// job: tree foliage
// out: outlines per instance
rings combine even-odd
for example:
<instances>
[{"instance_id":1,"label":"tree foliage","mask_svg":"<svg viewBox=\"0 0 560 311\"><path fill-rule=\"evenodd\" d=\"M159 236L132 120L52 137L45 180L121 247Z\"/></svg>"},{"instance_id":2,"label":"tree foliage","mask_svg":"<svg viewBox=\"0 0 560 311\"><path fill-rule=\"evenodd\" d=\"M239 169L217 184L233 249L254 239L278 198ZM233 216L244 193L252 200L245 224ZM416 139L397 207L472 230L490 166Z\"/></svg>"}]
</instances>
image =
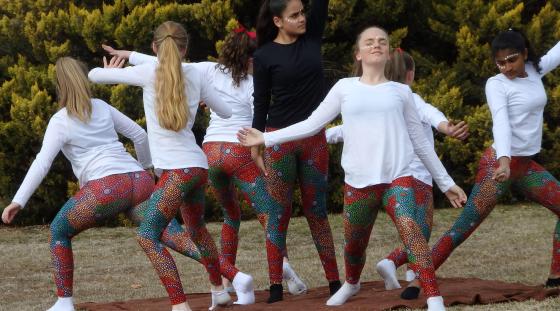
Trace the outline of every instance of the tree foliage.
<instances>
[{"instance_id":1,"label":"tree foliage","mask_svg":"<svg viewBox=\"0 0 560 311\"><path fill-rule=\"evenodd\" d=\"M100 45L106 43L119 47L150 53L151 35L156 26L167 19L181 22L190 33L189 57L193 62L215 57L220 41L232 27L235 18L250 28L255 26L258 6L254 0L153 1L144 0L84 1L41 0L0 0L0 197L0 201L10 201L40 147L44 131L50 117L58 108L53 80L54 75L53 64L61 56L73 56L87 63L90 67L99 66L103 55ZM413 89L451 118L469 121L472 135L467 142L460 142L437 135L436 146L438 153L457 182L469 190L472 183L480 154L491 142L491 119L484 97L484 84L497 70L490 57L489 43L498 32L513 27L524 30L539 55L543 54L560 39L560 1L466 0L421 1L417 0L330 0L328 20L323 49L326 75L330 83L348 75L353 60L352 48L356 34L367 25L381 25L391 33L392 44L412 52L417 64L417 80ZM33 197L20 221L28 223L48 223L66 199L77 187L68 163L59 155L49 174ZM560 71L548 75L545 80L549 100L545 113L545 131L540 161L557 177L560 173ZM104 99L144 126L140 89L132 87L96 85L94 89L96 96ZM342 200L343 173L339 166L341 146L331 146L330 210L340 211ZM202 137L208 116L201 113L195 126L197 137ZM209 215L219 219L220 215L213 199L209 198Z\"/></svg>"}]
</instances>

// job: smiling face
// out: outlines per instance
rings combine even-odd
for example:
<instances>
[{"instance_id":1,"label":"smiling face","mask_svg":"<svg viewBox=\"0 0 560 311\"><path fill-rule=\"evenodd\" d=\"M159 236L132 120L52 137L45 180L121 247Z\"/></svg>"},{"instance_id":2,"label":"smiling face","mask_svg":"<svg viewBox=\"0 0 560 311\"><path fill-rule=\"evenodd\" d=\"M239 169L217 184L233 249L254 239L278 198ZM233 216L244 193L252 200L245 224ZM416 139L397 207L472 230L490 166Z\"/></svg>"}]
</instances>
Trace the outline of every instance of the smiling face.
<instances>
[{"instance_id":1,"label":"smiling face","mask_svg":"<svg viewBox=\"0 0 560 311\"><path fill-rule=\"evenodd\" d=\"M306 31L306 17L303 4L302 4L301 0L292 0L287 3L286 8L282 13L281 16L277 16L273 17L274 24L280 29L278 30L284 32L290 36L298 36L303 35Z\"/></svg>"},{"instance_id":2,"label":"smiling face","mask_svg":"<svg viewBox=\"0 0 560 311\"><path fill-rule=\"evenodd\" d=\"M388 34L382 29L375 27L371 27L362 32L359 39L356 54L356 60L361 62L362 66L367 65L383 65L390 59Z\"/></svg>"},{"instance_id":3,"label":"smiling face","mask_svg":"<svg viewBox=\"0 0 560 311\"><path fill-rule=\"evenodd\" d=\"M525 62L526 62L528 53L526 48L522 53L513 49L503 49L497 51L494 58L496 65L502 74L503 74L509 79L514 79L520 77L526 77L527 75L525 68Z\"/></svg>"}]
</instances>

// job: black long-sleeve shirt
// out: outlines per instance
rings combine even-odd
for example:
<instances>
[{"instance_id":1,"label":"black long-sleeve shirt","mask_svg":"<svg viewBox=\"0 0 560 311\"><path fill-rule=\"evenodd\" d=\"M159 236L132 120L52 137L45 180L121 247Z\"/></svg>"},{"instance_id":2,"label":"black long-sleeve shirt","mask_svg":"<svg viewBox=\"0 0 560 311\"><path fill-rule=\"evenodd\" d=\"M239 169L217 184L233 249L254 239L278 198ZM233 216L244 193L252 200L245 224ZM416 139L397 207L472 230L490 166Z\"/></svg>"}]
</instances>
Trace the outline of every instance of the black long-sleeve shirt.
<instances>
[{"instance_id":1,"label":"black long-sleeve shirt","mask_svg":"<svg viewBox=\"0 0 560 311\"><path fill-rule=\"evenodd\" d=\"M293 44L281 44L274 42L267 42L254 53L254 114L252 127L264 131L265 127L282 128L307 119L325 97L325 83L322 63L321 44L328 11L328 0L313 0L307 19L306 33L298 38Z\"/></svg>"}]
</instances>

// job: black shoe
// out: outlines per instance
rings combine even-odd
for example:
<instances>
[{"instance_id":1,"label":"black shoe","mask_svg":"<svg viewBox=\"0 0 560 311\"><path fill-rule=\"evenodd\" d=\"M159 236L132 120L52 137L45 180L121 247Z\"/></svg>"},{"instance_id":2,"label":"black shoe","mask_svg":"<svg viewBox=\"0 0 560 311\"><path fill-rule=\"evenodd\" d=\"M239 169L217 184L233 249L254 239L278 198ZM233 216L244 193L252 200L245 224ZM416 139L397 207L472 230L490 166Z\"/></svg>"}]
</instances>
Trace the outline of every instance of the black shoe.
<instances>
[{"instance_id":1,"label":"black shoe","mask_svg":"<svg viewBox=\"0 0 560 311\"><path fill-rule=\"evenodd\" d=\"M560 278L553 278L555 279L548 278L545 284L545 287L560 287Z\"/></svg>"},{"instance_id":2,"label":"black shoe","mask_svg":"<svg viewBox=\"0 0 560 311\"><path fill-rule=\"evenodd\" d=\"M269 297L267 301L268 305L269 304L284 300L283 299L283 288L282 284L274 284L270 286L270 288Z\"/></svg>"},{"instance_id":3,"label":"black shoe","mask_svg":"<svg viewBox=\"0 0 560 311\"><path fill-rule=\"evenodd\" d=\"M341 284L340 280L335 280L337 281L333 281L329 282L329 286L330 296L334 295L341 287Z\"/></svg>"},{"instance_id":4,"label":"black shoe","mask_svg":"<svg viewBox=\"0 0 560 311\"><path fill-rule=\"evenodd\" d=\"M402 299L409 300L413 300L418 298L419 297L420 289L419 287L412 286L408 286L403 292L402 291L400 296Z\"/></svg>"}]
</instances>

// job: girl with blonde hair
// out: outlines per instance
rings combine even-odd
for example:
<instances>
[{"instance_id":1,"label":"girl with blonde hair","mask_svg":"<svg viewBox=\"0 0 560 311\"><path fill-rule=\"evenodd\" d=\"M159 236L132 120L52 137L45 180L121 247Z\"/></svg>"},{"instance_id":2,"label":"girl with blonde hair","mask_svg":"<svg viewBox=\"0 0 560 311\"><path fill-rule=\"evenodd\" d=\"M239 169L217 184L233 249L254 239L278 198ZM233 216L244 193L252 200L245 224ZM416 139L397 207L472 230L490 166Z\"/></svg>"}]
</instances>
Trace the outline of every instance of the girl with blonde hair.
<instances>
[{"instance_id":1,"label":"girl with blonde hair","mask_svg":"<svg viewBox=\"0 0 560 311\"><path fill-rule=\"evenodd\" d=\"M176 266L169 252L161 246L161 235L168 224L180 210L188 233L201 255L201 261L209 271L212 285L212 309L218 305L229 303L230 297L223 287L220 272L219 255L215 244L206 228L204 220L204 197L207 180L208 163L205 155L196 143L192 128L199 102L203 101L217 114L223 118L230 118L232 109L221 100L196 68L189 64L180 63L187 52L188 35L184 28L178 23L166 21L155 30L152 48L157 57L157 62L149 62L124 68L115 68L122 66L124 60L115 57L108 63L104 61L106 68L95 68L88 74L91 81L98 83L121 83L143 87L143 100L147 123L150 148L156 172L161 175L154 192L147 204L147 210L138 232L138 240L153 265L169 295L174 310L189 310ZM252 277L239 271L233 266L224 267L226 277L231 279L239 297L239 303L246 304L254 302L253 285Z\"/></svg>"},{"instance_id":2,"label":"girl with blonde hair","mask_svg":"<svg viewBox=\"0 0 560 311\"><path fill-rule=\"evenodd\" d=\"M2 219L5 223L11 223L18 212L22 209L48 172L57 154L61 150L70 163L81 188L59 211L50 226L50 247L54 270L54 276L57 289L58 301L47 311L73 311L73 259L71 239L84 230L97 226L105 220L131 208L148 198L153 189L154 181L150 174L143 169L151 168L151 159L146 132L141 127L114 108L99 99L92 98L85 66L74 59L64 56L56 62L56 85L61 109L51 117L44 136L42 147L10 205L3 210ZM132 140L140 163L129 154L119 140L117 132Z\"/></svg>"}]
</instances>

